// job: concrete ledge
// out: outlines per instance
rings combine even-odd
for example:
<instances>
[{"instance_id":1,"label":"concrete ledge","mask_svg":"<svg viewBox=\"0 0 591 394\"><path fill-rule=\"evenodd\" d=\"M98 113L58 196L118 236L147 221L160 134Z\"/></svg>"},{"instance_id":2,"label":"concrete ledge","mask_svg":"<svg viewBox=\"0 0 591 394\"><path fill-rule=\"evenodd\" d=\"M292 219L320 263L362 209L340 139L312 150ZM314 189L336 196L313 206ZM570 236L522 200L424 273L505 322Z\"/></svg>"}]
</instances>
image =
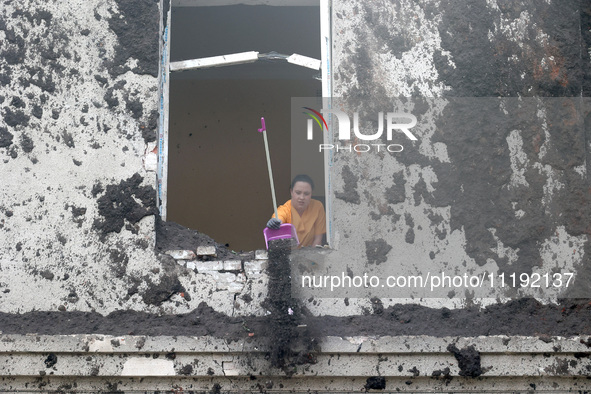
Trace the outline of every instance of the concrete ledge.
<instances>
[{"instance_id":1,"label":"concrete ledge","mask_svg":"<svg viewBox=\"0 0 591 394\"><path fill-rule=\"evenodd\" d=\"M489 391L547 389L552 391L591 389L591 350L588 338L534 337L508 337L502 336L463 338L416 336L371 338L367 337L326 337L321 342L321 351L314 354L315 364L295 364L284 370L271 367L266 357L266 347L259 339L249 337L233 342L211 337L165 337L82 335L58 336L20 335L0 335L0 391L55 389L61 385L75 384L77 390L101 391L116 382L120 390L171 390L174 386L211 391L216 383L225 390L257 390L271 386L287 390L334 390L361 391L377 382L386 384L386 390L417 391L485 390ZM455 355L449 350L450 345L460 353ZM467 362L461 357L473 358Z\"/></svg>"}]
</instances>

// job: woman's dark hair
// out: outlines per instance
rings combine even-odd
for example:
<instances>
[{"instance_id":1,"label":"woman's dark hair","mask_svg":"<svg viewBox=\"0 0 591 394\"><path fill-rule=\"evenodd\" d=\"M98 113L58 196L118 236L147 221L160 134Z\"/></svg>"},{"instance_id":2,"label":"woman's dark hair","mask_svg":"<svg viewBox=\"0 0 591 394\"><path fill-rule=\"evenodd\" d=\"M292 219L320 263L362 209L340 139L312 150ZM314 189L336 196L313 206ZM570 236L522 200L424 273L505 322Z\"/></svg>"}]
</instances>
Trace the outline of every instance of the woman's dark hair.
<instances>
[{"instance_id":1,"label":"woman's dark hair","mask_svg":"<svg viewBox=\"0 0 591 394\"><path fill-rule=\"evenodd\" d=\"M297 175L294 177L290 187L290 189L294 189L293 188L297 182L304 182L309 183L313 191L314 187L314 183L310 176L303 174L299 174L301 175Z\"/></svg>"}]
</instances>

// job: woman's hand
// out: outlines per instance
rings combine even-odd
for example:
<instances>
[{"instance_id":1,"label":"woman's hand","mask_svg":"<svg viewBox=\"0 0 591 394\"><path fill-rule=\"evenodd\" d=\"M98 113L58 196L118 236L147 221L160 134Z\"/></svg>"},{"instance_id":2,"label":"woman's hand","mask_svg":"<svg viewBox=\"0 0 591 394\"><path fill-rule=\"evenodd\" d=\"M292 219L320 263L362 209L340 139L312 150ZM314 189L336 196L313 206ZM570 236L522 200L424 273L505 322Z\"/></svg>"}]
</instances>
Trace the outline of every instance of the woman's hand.
<instances>
[{"instance_id":1,"label":"woman's hand","mask_svg":"<svg viewBox=\"0 0 591 394\"><path fill-rule=\"evenodd\" d=\"M282 223L281 220L280 220L276 218L271 218L267 223L266 227L273 229L279 229Z\"/></svg>"}]
</instances>

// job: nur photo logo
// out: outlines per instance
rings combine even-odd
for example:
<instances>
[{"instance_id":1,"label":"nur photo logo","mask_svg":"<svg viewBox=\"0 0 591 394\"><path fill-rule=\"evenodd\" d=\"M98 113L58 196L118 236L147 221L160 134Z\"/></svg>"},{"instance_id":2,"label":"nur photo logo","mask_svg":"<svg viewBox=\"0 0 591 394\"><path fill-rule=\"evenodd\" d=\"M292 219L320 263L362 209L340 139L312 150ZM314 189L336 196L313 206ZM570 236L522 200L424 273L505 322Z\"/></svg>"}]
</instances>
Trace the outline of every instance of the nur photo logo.
<instances>
[{"instance_id":1,"label":"nur photo logo","mask_svg":"<svg viewBox=\"0 0 591 394\"><path fill-rule=\"evenodd\" d=\"M417 120L415 116L409 113L387 112L384 117L384 112L379 112L377 116L378 120L378 128L376 132L372 134L364 134L360 131L359 124L359 113L354 111L352 126L349 116L343 111L335 109L321 109L320 112L308 107L301 107L307 111L302 112L310 117L307 121L307 128L306 137L309 141L313 140L314 122L318 125L321 131L327 131L329 127L327 122L325 116L332 120L336 118L338 127L336 131L339 141L350 141L353 136L355 143L347 145L333 144L319 144L319 152L326 150L333 150L337 152L355 152L359 153L372 151L379 152L386 151L392 153L402 152L404 148L401 144L395 143L390 143L396 133L403 133L410 141L417 141L416 136L409 130L417 124ZM383 138L384 128L386 133L386 139L389 143L369 143Z\"/></svg>"}]
</instances>

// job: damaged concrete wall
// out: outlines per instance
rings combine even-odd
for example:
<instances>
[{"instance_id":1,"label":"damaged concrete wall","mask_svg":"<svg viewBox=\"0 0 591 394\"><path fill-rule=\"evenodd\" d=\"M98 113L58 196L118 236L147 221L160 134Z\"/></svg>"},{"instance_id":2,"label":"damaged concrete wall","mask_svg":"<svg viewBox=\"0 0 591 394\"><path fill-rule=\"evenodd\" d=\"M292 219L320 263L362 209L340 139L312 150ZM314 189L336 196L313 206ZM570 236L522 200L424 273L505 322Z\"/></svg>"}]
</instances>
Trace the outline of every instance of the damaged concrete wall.
<instances>
[{"instance_id":1,"label":"damaged concrete wall","mask_svg":"<svg viewBox=\"0 0 591 394\"><path fill-rule=\"evenodd\" d=\"M88 338L70 347L35 336L6 338L4 376L20 376L13 386L65 389L45 374L118 380L126 368L119 354L132 350L154 366L167 365L166 373L188 380L199 376L212 390L234 372L248 388L257 387L248 347L281 342L287 351L293 338L281 338L271 320L289 320L289 330L305 328L313 339L324 338L321 365L295 358L287 366L307 364L296 371L270 370L264 348L255 348L260 373L302 376L310 370L325 378L314 387L328 389L333 373L355 375L355 387L369 389L420 382L419 388L446 387L451 374L466 377L465 368L486 376L489 367L499 366L493 374L510 376L501 388L512 388L515 369L503 369L512 359L486 360L487 354L517 353L510 336L483 341L478 335L527 335L525 353L532 353L530 375L541 374L539 388L576 386L588 370L589 338L575 336L589 334L588 302L544 306L530 299L485 308L433 309L415 305L396 305L389 292L380 298L305 298L294 315L267 318L262 302L267 295L266 253L231 254L205 235L157 220L154 164L158 113L159 3L155 1L20 2L5 0L0 8L0 155L2 162L0 201L0 325L3 335L33 332L53 336L57 334L168 335L200 336L201 348L181 338L142 350L147 338L104 337L98 358L88 357ZM414 97L399 106L417 116L417 142L404 141L404 155L335 154L331 176L334 199L334 245L347 256L338 267L351 277L374 267L393 267L401 261L413 261L412 268L448 267L451 272L506 272L543 268L572 269L584 280L589 256L589 133L580 116L589 92L589 2L469 1L362 1L333 2L334 94L344 108L372 113L391 97ZM369 336L448 335L433 348L438 364L427 356L425 367L416 361L425 337L397 340L391 353L401 355L397 365L382 357L383 343L369 346L371 357L363 356ZM450 117L467 104L451 98L496 97L558 97L562 108L572 106L577 111L553 114L547 101L475 101L469 112L486 109L486 118ZM366 357L361 372L328 366L343 353ZM479 294L445 294L451 302L425 300L428 305L466 306L466 299ZM196 360L219 344L222 354L211 367ZM454 388L475 390L490 382L475 380L453 382ZM152 375L141 388L172 387L177 381L159 382ZM522 117L521 105L534 105L535 118ZM472 354L479 363L467 365L458 354ZM492 133L493 119L505 119L505 127ZM297 386L305 379L280 379L281 384ZM114 363L100 370L102 352ZM524 376L519 387L536 387ZM587 296L583 286L569 296ZM73 359L85 368L69 371ZM135 389L133 378L121 385ZM340 387L352 387L348 375ZM544 372L536 368L542 356Z\"/></svg>"},{"instance_id":2,"label":"damaged concrete wall","mask_svg":"<svg viewBox=\"0 0 591 394\"><path fill-rule=\"evenodd\" d=\"M0 311L10 314L35 311L94 312L104 315L119 310L155 313L176 313L194 310L203 302L228 315L264 313L259 303L265 296L266 283L262 277L265 259L252 253L242 256L231 253L208 236L171 223L163 223L158 219L156 203L156 162L159 95L160 34L161 6L157 0L118 2L91 1L73 5L32 1L25 4L9 1L2 2L0 21L0 155L2 159L0 202ZM31 330L36 331L45 323L31 324Z\"/></svg>"},{"instance_id":3,"label":"damaged concrete wall","mask_svg":"<svg viewBox=\"0 0 591 394\"><path fill-rule=\"evenodd\" d=\"M146 152L155 146L158 95L157 82L159 55L158 41L159 9L157 1L123 3L96 1L77 3L4 1L1 8L0 25L1 46L0 74L2 78L0 131L2 164L2 189L0 193L0 253L2 272L0 307L5 312L23 312L33 310L86 310L109 311L119 308L143 308L137 294L159 278L150 271L160 267L154 252L155 172L145 170L143 162Z\"/></svg>"},{"instance_id":4,"label":"damaged concrete wall","mask_svg":"<svg viewBox=\"0 0 591 394\"><path fill-rule=\"evenodd\" d=\"M371 2L367 3L333 2L334 93L344 107L369 113L391 97L412 97L426 100L402 104L419 118L416 143L404 140L405 151L397 154L336 153L331 176L334 199L334 244L346 257L340 268L349 276L404 260L424 270L445 266L450 272L495 273L573 270L582 278L587 274L580 267L589 255L588 141L578 118L550 121L549 104L539 101L535 119L521 119L528 127L513 124L496 134L467 118L444 122L455 97L558 97L577 98L563 103L584 110L589 89L589 10L586 2L545 2L526 8L524 3L471 2L461 6L452 2ZM258 302L265 298L264 264L252 254L242 256L226 254L214 258L180 257L182 265L161 254L167 248L155 248L155 233L174 240L179 249L196 249L197 245L215 244L211 239L174 227L157 230L153 166L158 110L159 23L161 15L158 2L89 2L73 6L31 1L27 6L5 1L0 29L2 35L0 152L3 156L0 232L2 276L0 306L7 313L46 310L111 312L118 309L173 313L194 310L203 300L220 312L245 314L265 312ZM375 307L367 297L354 301L308 299L303 303L315 314L360 314ZM463 305L465 296L512 297L516 292L475 294L471 292L445 293L448 306ZM398 301L387 291L381 295L386 306ZM570 296L586 296L585 289L575 287ZM503 106L484 102L494 112ZM362 124L376 127L375 118ZM512 119L510 101L504 107Z\"/></svg>"},{"instance_id":5,"label":"damaged concrete wall","mask_svg":"<svg viewBox=\"0 0 591 394\"><path fill-rule=\"evenodd\" d=\"M334 107L344 110L353 122L352 112L360 112L360 131L368 136L377 132L377 111L410 113L417 117L418 123L411 130L418 139L414 142L398 131L390 142L385 135L378 141L338 140L335 133L332 142L344 146L358 142L403 144L404 152L332 152L333 240L339 252L330 258L331 274L360 275L367 272L379 275L424 275L443 271L450 275L523 274L576 272L574 286L543 290L532 288L475 289L469 286L441 292L374 289L379 297L445 297L423 302L460 306L468 298L487 298L489 302L519 296L536 296L546 299L561 297L588 297L588 262L591 255L591 195L588 178L590 145L588 116L589 76L589 1L473 1L358 1L333 3L333 27Z\"/></svg>"},{"instance_id":6,"label":"damaged concrete wall","mask_svg":"<svg viewBox=\"0 0 591 394\"><path fill-rule=\"evenodd\" d=\"M0 67L1 87L0 154L2 158L2 189L0 193L0 254L2 274L0 308L3 312L54 311L94 311L105 313L120 309L157 311L164 301L176 296L176 302L188 302L190 278L185 277L186 290L178 278L180 265L159 257L155 250L156 178L153 164L159 101L158 82L160 9L157 1L67 3L32 1L26 3L3 1L0 19ZM185 289L187 298L178 296ZM195 307L201 300L194 298Z\"/></svg>"},{"instance_id":7,"label":"damaged concrete wall","mask_svg":"<svg viewBox=\"0 0 591 394\"><path fill-rule=\"evenodd\" d=\"M404 140L405 151L398 154L335 153L331 177L334 200L334 245L347 257L342 270L352 275L403 260L417 262L409 268L427 270L445 265L450 272L490 273L566 269L585 275L580 267L589 255L588 141L578 118L552 120L548 102L536 102L536 119L523 119L511 112L505 118L527 122L527 127L512 123L496 134L465 117L443 122L454 103L449 97L580 97L563 103L584 111L589 87L589 11L585 2L544 2L525 9L525 3L470 2L464 5L436 1L390 3L377 1L368 3L333 2L334 94L343 106L369 114L392 97L437 98L403 104L419 118L416 142ZM2 10L1 120L0 138L3 166L0 232L3 277L1 303L3 311L68 310L108 312L118 309L184 311L193 310L205 297L218 311L233 311L235 294L218 285L218 273L225 275L224 260L243 264L230 272L229 283L247 283L239 275L249 261L261 271L255 256L222 256L207 269L194 270L199 261L181 266L155 252L154 148L158 111L158 44L160 13L158 2L88 3L74 7L32 2L24 7L8 0ZM367 298L351 302L312 300L305 302L314 314L358 314L373 306ZM212 239L196 238L183 248L196 249L195 243L213 244ZM503 105L486 101L476 107L496 111ZM264 299L264 281L257 278L255 294ZM362 120L362 130L376 126L375 112L373 120ZM443 295L462 298L473 294L460 291ZM491 292L476 295L493 297L517 295ZM586 296L584 289L574 288L572 296ZM183 229L169 228L180 239ZM247 314L260 308L254 306L242 311ZM505 112L515 103L506 101ZM388 291L381 298L394 298ZM196 291L205 283L206 292Z\"/></svg>"}]
</instances>

